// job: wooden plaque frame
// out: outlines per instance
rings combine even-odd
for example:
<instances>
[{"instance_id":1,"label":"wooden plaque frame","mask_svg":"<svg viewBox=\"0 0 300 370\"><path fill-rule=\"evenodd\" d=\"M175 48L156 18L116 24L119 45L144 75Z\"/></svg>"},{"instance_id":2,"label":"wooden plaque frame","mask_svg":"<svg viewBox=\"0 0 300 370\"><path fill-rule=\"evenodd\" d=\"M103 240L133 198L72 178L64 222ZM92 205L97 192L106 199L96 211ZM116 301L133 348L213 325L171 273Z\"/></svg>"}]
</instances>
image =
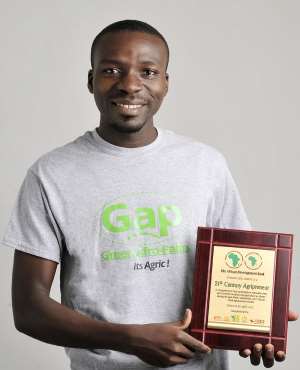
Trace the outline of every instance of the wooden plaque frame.
<instances>
[{"instance_id":1,"label":"wooden plaque frame","mask_svg":"<svg viewBox=\"0 0 300 370\"><path fill-rule=\"evenodd\" d=\"M236 350L251 348L256 343L260 343L263 345L270 343L274 345L275 352L280 351L286 351L287 339L288 313L293 240L293 234L288 234L265 232L249 231L234 229L227 229L203 227L198 227L193 289L193 296L192 311L193 315L190 330L190 334L203 342L207 345L213 348ZM271 311L271 329L269 333L219 329L207 327L208 311L208 305L210 294L210 284L211 276L213 251L214 245L222 245L226 246L272 250L276 251L275 252L273 295L273 299Z\"/></svg>"}]
</instances>

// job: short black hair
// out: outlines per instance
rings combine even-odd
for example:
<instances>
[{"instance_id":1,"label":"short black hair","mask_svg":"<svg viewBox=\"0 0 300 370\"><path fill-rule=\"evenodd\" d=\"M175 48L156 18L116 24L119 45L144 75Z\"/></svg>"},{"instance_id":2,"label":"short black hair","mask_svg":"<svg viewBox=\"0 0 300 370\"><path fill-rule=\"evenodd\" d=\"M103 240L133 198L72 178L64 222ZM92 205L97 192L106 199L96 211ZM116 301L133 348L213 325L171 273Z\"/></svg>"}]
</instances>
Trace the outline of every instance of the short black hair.
<instances>
[{"instance_id":1,"label":"short black hair","mask_svg":"<svg viewBox=\"0 0 300 370\"><path fill-rule=\"evenodd\" d=\"M118 21L111 24L104 28L95 38L92 44L91 51L90 59L92 69L94 66L93 62L96 46L100 38L104 35L108 33L118 32L122 31L141 32L151 34L156 36L160 38L164 42L167 52L167 61L166 70L169 62L169 47L167 42L161 33L149 24L138 20L121 20L123 21Z\"/></svg>"}]
</instances>

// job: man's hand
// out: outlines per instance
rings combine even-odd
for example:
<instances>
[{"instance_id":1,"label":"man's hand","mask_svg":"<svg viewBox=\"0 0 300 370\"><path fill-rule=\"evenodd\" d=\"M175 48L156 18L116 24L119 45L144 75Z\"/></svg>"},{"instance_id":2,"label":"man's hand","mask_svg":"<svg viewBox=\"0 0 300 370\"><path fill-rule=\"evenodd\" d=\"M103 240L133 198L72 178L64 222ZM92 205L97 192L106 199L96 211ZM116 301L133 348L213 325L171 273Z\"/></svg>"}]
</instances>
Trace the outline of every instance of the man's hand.
<instances>
[{"instance_id":1,"label":"man's hand","mask_svg":"<svg viewBox=\"0 0 300 370\"><path fill-rule=\"evenodd\" d=\"M239 352L241 356L246 358L250 356L250 360L253 365L259 365L262 357L264 366L268 368L274 366L274 359L279 362L283 362L285 358L285 354L282 350L274 354L274 347L272 344L268 344L263 347L259 342L253 346L252 352L250 349L244 349ZM288 319L290 321L296 321L298 318L298 313L289 310Z\"/></svg>"},{"instance_id":2,"label":"man's hand","mask_svg":"<svg viewBox=\"0 0 300 370\"><path fill-rule=\"evenodd\" d=\"M187 309L183 319L175 322L167 323L159 323L139 325L133 325L131 331L131 339L130 348L128 352L135 355L145 362L158 367L166 367L174 365L186 363L189 359L193 357L195 351L199 351L203 353L209 353L211 350L205 344L191 336L185 331L189 326L191 321L192 313L190 309Z\"/></svg>"}]
</instances>

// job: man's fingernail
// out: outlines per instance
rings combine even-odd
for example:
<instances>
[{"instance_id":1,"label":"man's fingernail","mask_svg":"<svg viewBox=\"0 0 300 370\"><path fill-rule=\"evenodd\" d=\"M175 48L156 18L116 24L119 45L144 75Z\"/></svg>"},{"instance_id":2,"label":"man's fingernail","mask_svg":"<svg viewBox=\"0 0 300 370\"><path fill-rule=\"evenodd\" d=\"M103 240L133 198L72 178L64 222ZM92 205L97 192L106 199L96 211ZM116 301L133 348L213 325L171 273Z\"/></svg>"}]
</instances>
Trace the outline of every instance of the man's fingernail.
<instances>
[{"instance_id":1,"label":"man's fingernail","mask_svg":"<svg viewBox=\"0 0 300 370\"><path fill-rule=\"evenodd\" d=\"M283 351L279 351L276 353L276 357L281 361L285 359L285 357L286 357L284 352Z\"/></svg>"},{"instance_id":2,"label":"man's fingernail","mask_svg":"<svg viewBox=\"0 0 300 370\"><path fill-rule=\"evenodd\" d=\"M212 351L211 350L209 347L202 347L201 346L200 351L204 352L203 351L208 353Z\"/></svg>"}]
</instances>

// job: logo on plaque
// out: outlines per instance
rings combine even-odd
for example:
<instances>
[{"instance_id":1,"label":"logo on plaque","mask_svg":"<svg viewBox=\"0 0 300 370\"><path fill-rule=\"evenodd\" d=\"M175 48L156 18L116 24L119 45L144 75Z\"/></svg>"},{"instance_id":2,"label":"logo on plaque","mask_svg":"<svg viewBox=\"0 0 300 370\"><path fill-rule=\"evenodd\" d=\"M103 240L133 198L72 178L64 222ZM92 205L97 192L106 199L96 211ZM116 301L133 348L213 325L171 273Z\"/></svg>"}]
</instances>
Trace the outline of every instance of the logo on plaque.
<instances>
[{"instance_id":1,"label":"logo on plaque","mask_svg":"<svg viewBox=\"0 0 300 370\"><path fill-rule=\"evenodd\" d=\"M262 258L259 253L251 252L252 253L248 253L245 257L245 263L246 267L247 267L252 270L255 270L261 267L263 262L262 259Z\"/></svg>"},{"instance_id":2,"label":"logo on plaque","mask_svg":"<svg viewBox=\"0 0 300 370\"><path fill-rule=\"evenodd\" d=\"M243 257L241 253L237 251L233 250L229 252L228 252L225 257L225 261L228 267L232 268L236 268L240 267L243 261Z\"/></svg>"}]
</instances>

